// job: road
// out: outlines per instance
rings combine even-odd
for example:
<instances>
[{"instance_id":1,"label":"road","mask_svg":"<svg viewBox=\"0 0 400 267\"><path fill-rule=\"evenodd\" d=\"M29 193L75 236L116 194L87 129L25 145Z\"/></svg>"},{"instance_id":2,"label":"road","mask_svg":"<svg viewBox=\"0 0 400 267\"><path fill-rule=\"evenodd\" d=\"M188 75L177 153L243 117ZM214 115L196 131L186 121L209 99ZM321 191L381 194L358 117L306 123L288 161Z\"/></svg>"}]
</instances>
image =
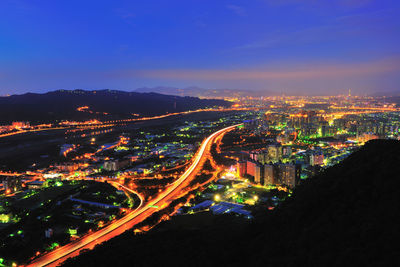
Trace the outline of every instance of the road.
<instances>
[{"instance_id":1,"label":"road","mask_svg":"<svg viewBox=\"0 0 400 267\"><path fill-rule=\"evenodd\" d=\"M65 125L61 127L57 127L34 129L25 129L10 133L0 134L0 138L27 133L37 132L41 131L58 130L64 129L63 130L73 129L76 127L80 127L82 130L82 127L87 128L99 127L105 124L110 124L107 126L115 126L115 124L122 123L137 122L144 121L161 119L173 116L184 115L195 113L204 112L221 112L232 111L249 110L254 108L224 108L220 109L212 108L208 108L204 109L200 109L191 111L184 111L180 112L172 113L150 117L146 117L127 119L99 122L98 123L85 125L86 124L78 125L80 124Z\"/></svg>"},{"instance_id":2,"label":"road","mask_svg":"<svg viewBox=\"0 0 400 267\"><path fill-rule=\"evenodd\" d=\"M84 249L91 249L96 245L101 243L121 234L128 229L139 223L157 211L153 206L164 207L179 196L180 196L185 188L196 175L209 155L210 150L215 138L237 127L239 125L234 125L220 130L214 133L205 139L194 157L191 165L178 179L163 192L154 199L143 206L129 213L122 218L113 222L109 225L95 232L89 234L76 241L69 243L50 252L32 261L28 266L56 266L67 259L79 255L79 252Z\"/></svg>"},{"instance_id":3,"label":"road","mask_svg":"<svg viewBox=\"0 0 400 267\"><path fill-rule=\"evenodd\" d=\"M53 127L51 128L34 129L28 130L21 130L14 132L2 134L0 134L0 138L5 137L21 134L25 133L29 133L42 131L57 130L66 129L62 127Z\"/></svg>"}]
</instances>

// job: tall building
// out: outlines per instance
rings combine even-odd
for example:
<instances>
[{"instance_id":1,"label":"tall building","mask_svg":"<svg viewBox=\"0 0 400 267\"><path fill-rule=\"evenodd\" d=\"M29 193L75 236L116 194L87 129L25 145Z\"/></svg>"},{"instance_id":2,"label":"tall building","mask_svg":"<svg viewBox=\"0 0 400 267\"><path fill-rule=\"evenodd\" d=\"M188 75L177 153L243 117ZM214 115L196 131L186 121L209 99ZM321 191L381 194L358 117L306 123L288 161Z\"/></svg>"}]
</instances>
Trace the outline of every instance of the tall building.
<instances>
[{"instance_id":1,"label":"tall building","mask_svg":"<svg viewBox=\"0 0 400 267\"><path fill-rule=\"evenodd\" d=\"M268 160L268 151L264 150L260 151L258 151L252 152L250 154L250 158L260 163L265 164Z\"/></svg>"},{"instance_id":2,"label":"tall building","mask_svg":"<svg viewBox=\"0 0 400 267\"><path fill-rule=\"evenodd\" d=\"M247 174L253 176L254 178L255 174L255 170L256 162L251 160L247 161L247 167L246 165L247 170Z\"/></svg>"},{"instance_id":3,"label":"tall building","mask_svg":"<svg viewBox=\"0 0 400 267\"><path fill-rule=\"evenodd\" d=\"M267 164L263 164L250 160L252 161L247 161L246 167L247 169L246 174L254 177L254 182L258 184L266 186L269 185L285 185L292 188L296 186L300 179L301 170L301 166L299 165L289 163L283 164L284 163Z\"/></svg>"},{"instance_id":4,"label":"tall building","mask_svg":"<svg viewBox=\"0 0 400 267\"><path fill-rule=\"evenodd\" d=\"M267 147L268 153L268 157L267 161L270 162L274 163L279 162L282 158L282 146L279 144L272 144Z\"/></svg>"},{"instance_id":5,"label":"tall building","mask_svg":"<svg viewBox=\"0 0 400 267\"><path fill-rule=\"evenodd\" d=\"M263 184L264 182L264 167L261 163L257 163L255 167L255 169L254 182L258 184Z\"/></svg>"},{"instance_id":6,"label":"tall building","mask_svg":"<svg viewBox=\"0 0 400 267\"><path fill-rule=\"evenodd\" d=\"M274 165L273 165L268 164L264 165L264 186L271 185L275 184L275 178L274 180L275 174L274 176L275 171L274 169Z\"/></svg>"},{"instance_id":7,"label":"tall building","mask_svg":"<svg viewBox=\"0 0 400 267\"><path fill-rule=\"evenodd\" d=\"M130 160L128 159L124 159L126 160L112 160L104 162L104 164L103 166L105 170L110 171L116 171L120 169L129 165L130 164Z\"/></svg>"},{"instance_id":8,"label":"tall building","mask_svg":"<svg viewBox=\"0 0 400 267\"><path fill-rule=\"evenodd\" d=\"M323 165L324 163L324 155L320 152L315 152L310 155L310 165L312 166L319 165Z\"/></svg>"},{"instance_id":9,"label":"tall building","mask_svg":"<svg viewBox=\"0 0 400 267\"><path fill-rule=\"evenodd\" d=\"M244 177L246 175L247 171L247 163L248 162L244 161L241 160L237 162L237 173L240 177Z\"/></svg>"},{"instance_id":10,"label":"tall building","mask_svg":"<svg viewBox=\"0 0 400 267\"><path fill-rule=\"evenodd\" d=\"M292 164L279 164L279 176L280 183L288 186L292 188L294 188L298 182L299 178L300 177L297 177L298 172L296 172L296 165Z\"/></svg>"}]
</instances>

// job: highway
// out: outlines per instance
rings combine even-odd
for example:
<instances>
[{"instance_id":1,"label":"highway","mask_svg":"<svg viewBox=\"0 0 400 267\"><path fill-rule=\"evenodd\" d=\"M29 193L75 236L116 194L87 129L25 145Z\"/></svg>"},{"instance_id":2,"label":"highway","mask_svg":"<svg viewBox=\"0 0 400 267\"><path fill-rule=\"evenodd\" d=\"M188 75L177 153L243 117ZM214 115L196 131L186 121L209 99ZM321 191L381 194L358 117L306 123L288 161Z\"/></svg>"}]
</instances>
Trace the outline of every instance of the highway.
<instances>
[{"instance_id":1,"label":"highway","mask_svg":"<svg viewBox=\"0 0 400 267\"><path fill-rule=\"evenodd\" d=\"M154 199L150 201L144 206L140 206L135 210L129 213L122 218L113 222L107 226L95 232L90 233L76 241L67 244L39 257L31 262L28 266L56 266L67 259L79 255L79 252L84 249L91 249L96 245L108 240L120 234L136 225L157 211L153 206L163 207L167 206L172 201L178 197L196 175L201 168L204 162L208 156L212 145L216 137L222 135L238 126L237 124L220 130L212 134L203 141L199 149L194 157L191 165L180 177L163 192Z\"/></svg>"}]
</instances>

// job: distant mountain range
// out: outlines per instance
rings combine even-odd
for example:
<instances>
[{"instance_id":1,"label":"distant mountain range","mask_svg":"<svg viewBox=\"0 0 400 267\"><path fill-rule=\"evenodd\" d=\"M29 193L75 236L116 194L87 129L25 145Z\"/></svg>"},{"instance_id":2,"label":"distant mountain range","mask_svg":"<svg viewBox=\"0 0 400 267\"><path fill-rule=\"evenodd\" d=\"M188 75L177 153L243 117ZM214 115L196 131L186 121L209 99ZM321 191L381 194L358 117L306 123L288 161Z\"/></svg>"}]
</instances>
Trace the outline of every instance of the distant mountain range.
<instances>
[{"instance_id":1,"label":"distant mountain range","mask_svg":"<svg viewBox=\"0 0 400 267\"><path fill-rule=\"evenodd\" d=\"M207 89L196 87L179 88L173 87L163 87L159 87L149 88L145 87L136 89L135 92L147 93L151 92L169 95L188 96L204 98L213 98L236 97L247 97L245 96L256 97L267 96L274 95L274 93L265 91L260 92L260 91L245 90L231 89Z\"/></svg>"},{"instance_id":2,"label":"distant mountain range","mask_svg":"<svg viewBox=\"0 0 400 267\"><path fill-rule=\"evenodd\" d=\"M223 100L207 99L201 99L194 97L185 97L166 95L155 93L125 92L126 91L106 90L91 91L79 90L58 90L42 94L28 93L21 95L14 95L6 97L0 97L0 123L9 123L10 121L23 120L34 122L45 122L59 120L74 120L114 118L121 118L132 117L132 114L139 114L143 116L159 115L163 114L216 106L222 106L226 107L231 105L231 103ZM82 111L76 110L83 105L89 108Z\"/></svg>"}]
</instances>

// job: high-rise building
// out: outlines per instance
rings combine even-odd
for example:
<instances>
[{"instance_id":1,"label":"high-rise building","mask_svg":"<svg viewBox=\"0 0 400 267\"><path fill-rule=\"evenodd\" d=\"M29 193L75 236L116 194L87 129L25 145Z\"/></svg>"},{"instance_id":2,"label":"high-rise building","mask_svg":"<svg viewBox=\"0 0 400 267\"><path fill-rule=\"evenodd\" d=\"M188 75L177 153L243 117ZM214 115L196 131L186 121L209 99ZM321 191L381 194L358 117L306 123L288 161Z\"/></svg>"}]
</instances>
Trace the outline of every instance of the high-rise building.
<instances>
[{"instance_id":1,"label":"high-rise building","mask_svg":"<svg viewBox=\"0 0 400 267\"><path fill-rule=\"evenodd\" d=\"M255 168L254 182L258 184L263 184L264 182L264 166L260 163L256 163Z\"/></svg>"},{"instance_id":2,"label":"high-rise building","mask_svg":"<svg viewBox=\"0 0 400 267\"><path fill-rule=\"evenodd\" d=\"M272 144L267 147L268 153L268 157L267 161L270 162L274 163L279 162L282 158L282 146L279 144Z\"/></svg>"},{"instance_id":3,"label":"high-rise building","mask_svg":"<svg viewBox=\"0 0 400 267\"><path fill-rule=\"evenodd\" d=\"M116 171L129 165L131 161L128 159L124 159L126 160L111 160L104 162L104 164L103 166L105 170L110 171Z\"/></svg>"},{"instance_id":4,"label":"high-rise building","mask_svg":"<svg viewBox=\"0 0 400 267\"><path fill-rule=\"evenodd\" d=\"M246 175L247 171L247 162L242 160L237 162L237 173L240 177L244 177Z\"/></svg>"},{"instance_id":5,"label":"high-rise building","mask_svg":"<svg viewBox=\"0 0 400 267\"><path fill-rule=\"evenodd\" d=\"M254 177L254 182L265 186L270 185L285 185L292 188L296 186L300 179L301 170L301 166L299 165L288 163L284 164L282 163L268 164L264 164L250 160L248 160L246 166L247 169L245 174ZM243 168L243 165L239 165L239 168Z\"/></svg>"},{"instance_id":6,"label":"high-rise building","mask_svg":"<svg viewBox=\"0 0 400 267\"><path fill-rule=\"evenodd\" d=\"M246 165L247 170L247 174L253 176L254 178L255 174L255 170L256 162L251 160L247 161L247 167Z\"/></svg>"},{"instance_id":7,"label":"high-rise building","mask_svg":"<svg viewBox=\"0 0 400 267\"><path fill-rule=\"evenodd\" d=\"M298 179L296 176L297 172L296 171L296 165L292 164L279 164L279 177L280 183L288 186L292 188L294 188L296 185L298 181Z\"/></svg>"},{"instance_id":8,"label":"high-rise building","mask_svg":"<svg viewBox=\"0 0 400 267\"><path fill-rule=\"evenodd\" d=\"M267 162L268 158L268 151L264 150L260 150L262 151L258 151L252 152L250 154L250 158L260 163L265 164Z\"/></svg>"},{"instance_id":9,"label":"high-rise building","mask_svg":"<svg viewBox=\"0 0 400 267\"><path fill-rule=\"evenodd\" d=\"M312 166L319 165L323 165L324 163L324 155L320 152L315 152L310 155L310 165Z\"/></svg>"},{"instance_id":10,"label":"high-rise building","mask_svg":"<svg viewBox=\"0 0 400 267\"><path fill-rule=\"evenodd\" d=\"M264 186L271 185L275 184L275 178L274 180L275 174L274 165L269 164L265 164L267 165L264 165Z\"/></svg>"}]
</instances>

